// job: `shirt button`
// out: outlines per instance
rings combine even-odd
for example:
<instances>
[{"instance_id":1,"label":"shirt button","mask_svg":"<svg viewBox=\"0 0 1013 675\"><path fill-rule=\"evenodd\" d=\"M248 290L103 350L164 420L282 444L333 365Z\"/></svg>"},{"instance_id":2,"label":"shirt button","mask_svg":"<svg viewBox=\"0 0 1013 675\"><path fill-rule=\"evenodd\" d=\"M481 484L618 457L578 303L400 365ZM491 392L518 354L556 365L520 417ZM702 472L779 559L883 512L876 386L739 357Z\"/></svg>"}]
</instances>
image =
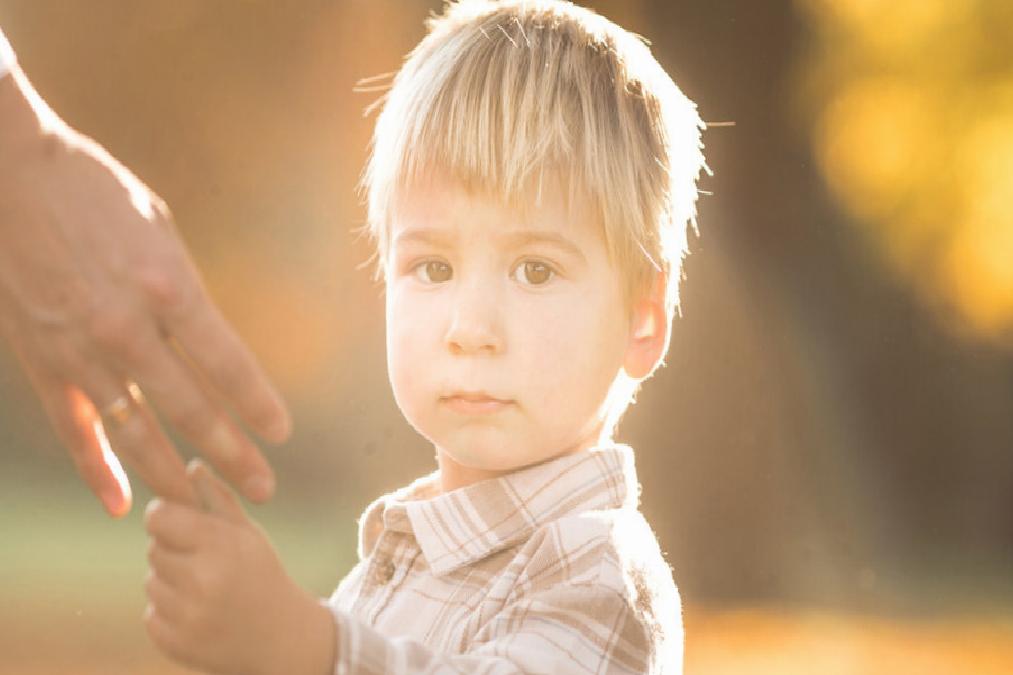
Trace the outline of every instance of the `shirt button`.
<instances>
[{"instance_id":1,"label":"shirt button","mask_svg":"<svg viewBox=\"0 0 1013 675\"><path fill-rule=\"evenodd\" d=\"M382 585L388 583L394 575L395 571L395 564L389 559L378 563L374 568L374 579L377 584Z\"/></svg>"}]
</instances>

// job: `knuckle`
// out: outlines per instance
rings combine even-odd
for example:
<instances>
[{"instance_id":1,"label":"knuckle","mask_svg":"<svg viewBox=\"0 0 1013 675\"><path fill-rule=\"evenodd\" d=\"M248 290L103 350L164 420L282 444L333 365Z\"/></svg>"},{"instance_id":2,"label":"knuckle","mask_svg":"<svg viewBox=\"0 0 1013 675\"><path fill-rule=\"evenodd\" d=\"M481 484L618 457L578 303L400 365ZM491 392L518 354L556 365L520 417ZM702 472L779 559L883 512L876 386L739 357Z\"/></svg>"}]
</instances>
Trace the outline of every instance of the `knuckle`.
<instances>
[{"instance_id":1,"label":"knuckle","mask_svg":"<svg viewBox=\"0 0 1013 675\"><path fill-rule=\"evenodd\" d=\"M176 276L164 267L153 266L144 268L137 273L136 280L138 286L145 298L154 305L162 309L172 310L180 305L185 295Z\"/></svg>"},{"instance_id":2,"label":"knuckle","mask_svg":"<svg viewBox=\"0 0 1013 675\"><path fill-rule=\"evenodd\" d=\"M178 265L152 265L137 272L136 283L143 296L158 314L171 321L184 319L197 307L198 288L188 280Z\"/></svg>"},{"instance_id":3,"label":"knuckle","mask_svg":"<svg viewBox=\"0 0 1013 675\"><path fill-rule=\"evenodd\" d=\"M121 352L130 348L132 344L131 338L138 323L137 314L130 309L122 306L114 301L107 303L92 313L87 322L87 334L93 342L101 348Z\"/></svg>"},{"instance_id":4,"label":"knuckle","mask_svg":"<svg viewBox=\"0 0 1013 675\"><path fill-rule=\"evenodd\" d=\"M216 414L202 401L187 401L178 403L178 407L173 411L170 418L176 428L190 439L196 441L204 441L211 437L216 418Z\"/></svg>"}]
</instances>

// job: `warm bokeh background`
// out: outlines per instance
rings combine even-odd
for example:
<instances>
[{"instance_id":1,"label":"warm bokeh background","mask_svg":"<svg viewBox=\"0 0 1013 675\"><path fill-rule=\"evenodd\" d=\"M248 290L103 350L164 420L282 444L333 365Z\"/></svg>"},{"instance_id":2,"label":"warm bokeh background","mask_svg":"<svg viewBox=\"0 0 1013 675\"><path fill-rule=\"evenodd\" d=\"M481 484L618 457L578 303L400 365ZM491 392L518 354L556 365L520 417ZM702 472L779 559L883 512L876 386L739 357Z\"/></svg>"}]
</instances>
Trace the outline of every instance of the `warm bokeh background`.
<instances>
[{"instance_id":1,"label":"warm bokeh background","mask_svg":"<svg viewBox=\"0 0 1013 675\"><path fill-rule=\"evenodd\" d=\"M1013 673L1013 100L1013 4L1003 0L612 0L591 6L652 41L655 54L711 122L735 122L706 132L707 155L715 176L703 180L699 238L694 240L668 365L646 388L619 435L637 448L645 512L654 524L686 600L687 673ZM295 436L284 448L269 450L280 479L276 501L256 510L300 582L325 595L354 561L354 518L370 498L433 468L432 452L399 417L385 378L381 292L362 268L370 250L351 233L365 218L355 187L373 121L361 114L375 94L352 93L357 79L394 70L422 33L422 21L438 0L246 0L0 0L0 22L39 90L70 123L102 142L167 200L213 294L281 387L295 414ZM152 650L141 629L145 545L138 514L111 522L77 480L10 353L0 350L0 673L180 673Z\"/></svg>"}]
</instances>

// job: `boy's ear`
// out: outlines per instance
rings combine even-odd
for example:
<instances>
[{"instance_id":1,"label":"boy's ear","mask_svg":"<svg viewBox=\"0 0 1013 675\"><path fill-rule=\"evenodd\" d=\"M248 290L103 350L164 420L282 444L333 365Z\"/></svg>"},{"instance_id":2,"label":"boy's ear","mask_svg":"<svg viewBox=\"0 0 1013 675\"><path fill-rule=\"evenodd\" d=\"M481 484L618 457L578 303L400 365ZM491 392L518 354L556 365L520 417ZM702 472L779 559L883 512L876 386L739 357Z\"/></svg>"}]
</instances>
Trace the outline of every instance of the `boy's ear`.
<instances>
[{"instance_id":1,"label":"boy's ear","mask_svg":"<svg viewBox=\"0 0 1013 675\"><path fill-rule=\"evenodd\" d=\"M664 272L657 272L649 293L635 302L631 319L631 329L623 366L627 375L634 379L642 379L651 374L663 356L668 337L669 323L665 308L666 276Z\"/></svg>"}]
</instances>

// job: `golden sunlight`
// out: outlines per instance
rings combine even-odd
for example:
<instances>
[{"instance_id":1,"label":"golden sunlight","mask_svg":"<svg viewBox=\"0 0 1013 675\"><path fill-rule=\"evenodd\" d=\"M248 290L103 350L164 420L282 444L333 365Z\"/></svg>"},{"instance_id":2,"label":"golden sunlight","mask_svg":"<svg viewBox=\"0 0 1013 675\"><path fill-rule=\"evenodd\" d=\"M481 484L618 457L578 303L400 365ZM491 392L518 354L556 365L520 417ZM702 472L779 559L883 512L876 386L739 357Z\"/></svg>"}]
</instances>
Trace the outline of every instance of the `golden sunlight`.
<instances>
[{"instance_id":1,"label":"golden sunlight","mask_svg":"<svg viewBox=\"0 0 1013 675\"><path fill-rule=\"evenodd\" d=\"M986 27L1010 18L1010 4L995 0L904 0L800 0L814 32L810 65L802 75L803 107L812 112L814 149L826 181L844 209L863 230L886 264L938 314L940 322L956 333L1013 346L1013 207L1008 200L1013 181L1013 62L982 33Z\"/></svg>"}]
</instances>

